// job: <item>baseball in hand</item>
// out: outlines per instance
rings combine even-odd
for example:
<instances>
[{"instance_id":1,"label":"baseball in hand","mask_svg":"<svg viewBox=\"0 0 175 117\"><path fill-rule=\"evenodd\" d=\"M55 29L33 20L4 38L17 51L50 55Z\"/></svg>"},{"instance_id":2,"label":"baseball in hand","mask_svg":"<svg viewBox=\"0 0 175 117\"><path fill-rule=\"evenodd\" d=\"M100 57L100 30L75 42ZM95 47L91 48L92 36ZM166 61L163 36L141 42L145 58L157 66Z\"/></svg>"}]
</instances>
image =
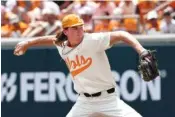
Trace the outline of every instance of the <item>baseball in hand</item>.
<instances>
[{"instance_id":1,"label":"baseball in hand","mask_svg":"<svg viewBox=\"0 0 175 117\"><path fill-rule=\"evenodd\" d=\"M23 53L23 51L19 51L18 55L22 55Z\"/></svg>"}]
</instances>

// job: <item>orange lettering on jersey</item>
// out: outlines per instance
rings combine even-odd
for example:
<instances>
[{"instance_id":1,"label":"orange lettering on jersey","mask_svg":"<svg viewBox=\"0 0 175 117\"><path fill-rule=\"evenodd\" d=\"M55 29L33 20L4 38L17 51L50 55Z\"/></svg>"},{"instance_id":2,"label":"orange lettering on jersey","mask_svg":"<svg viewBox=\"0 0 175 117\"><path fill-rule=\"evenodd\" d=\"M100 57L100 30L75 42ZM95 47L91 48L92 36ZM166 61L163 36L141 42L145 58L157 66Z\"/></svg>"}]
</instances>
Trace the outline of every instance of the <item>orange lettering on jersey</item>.
<instances>
[{"instance_id":1,"label":"orange lettering on jersey","mask_svg":"<svg viewBox=\"0 0 175 117\"><path fill-rule=\"evenodd\" d=\"M92 63L92 58L91 57L85 58L83 57L85 56L79 56L77 54L75 60L71 60L67 57L65 60L66 63L73 77L82 72L89 67Z\"/></svg>"}]
</instances>

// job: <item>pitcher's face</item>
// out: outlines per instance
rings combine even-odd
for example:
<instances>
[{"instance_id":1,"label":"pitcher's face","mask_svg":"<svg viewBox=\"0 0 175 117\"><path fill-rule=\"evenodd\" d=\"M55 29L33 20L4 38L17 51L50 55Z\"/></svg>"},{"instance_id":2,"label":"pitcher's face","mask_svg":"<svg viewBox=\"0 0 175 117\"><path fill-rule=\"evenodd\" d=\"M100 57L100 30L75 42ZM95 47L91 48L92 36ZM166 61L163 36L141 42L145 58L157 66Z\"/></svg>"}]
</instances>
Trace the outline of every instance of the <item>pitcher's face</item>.
<instances>
[{"instance_id":1,"label":"pitcher's face","mask_svg":"<svg viewBox=\"0 0 175 117\"><path fill-rule=\"evenodd\" d=\"M70 27L64 30L65 36L66 34L70 43L78 44L82 41L84 33L84 30L83 25L78 26Z\"/></svg>"}]
</instances>

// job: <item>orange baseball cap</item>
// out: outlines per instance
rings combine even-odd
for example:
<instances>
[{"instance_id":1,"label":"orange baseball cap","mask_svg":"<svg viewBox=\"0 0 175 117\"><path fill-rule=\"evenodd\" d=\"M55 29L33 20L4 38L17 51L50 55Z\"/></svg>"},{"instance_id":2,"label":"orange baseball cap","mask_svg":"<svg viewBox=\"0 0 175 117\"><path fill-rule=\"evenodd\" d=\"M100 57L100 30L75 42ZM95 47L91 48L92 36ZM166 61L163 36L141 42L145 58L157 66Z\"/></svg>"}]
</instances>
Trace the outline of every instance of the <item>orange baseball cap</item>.
<instances>
[{"instance_id":1,"label":"orange baseball cap","mask_svg":"<svg viewBox=\"0 0 175 117\"><path fill-rule=\"evenodd\" d=\"M83 19L81 19L78 15L74 14L70 14L68 15L67 15L63 18L62 23L62 27L65 28L71 27L75 26L84 25L84 23Z\"/></svg>"}]
</instances>

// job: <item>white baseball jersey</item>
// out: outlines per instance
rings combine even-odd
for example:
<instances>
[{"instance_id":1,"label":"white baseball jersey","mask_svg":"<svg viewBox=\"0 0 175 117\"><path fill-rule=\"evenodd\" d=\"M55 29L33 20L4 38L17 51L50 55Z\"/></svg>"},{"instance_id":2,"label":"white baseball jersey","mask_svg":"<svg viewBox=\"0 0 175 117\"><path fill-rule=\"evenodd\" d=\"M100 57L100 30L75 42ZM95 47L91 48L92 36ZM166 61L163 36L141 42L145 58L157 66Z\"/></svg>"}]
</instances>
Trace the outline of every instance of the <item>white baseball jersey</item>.
<instances>
[{"instance_id":1,"label":"white baseball jersey","mask_svg":"<svg viewBox=\"0 0 175 117\"><path fill-rule=\"evenodd\" d=\"M88 93L90 94L109 89L116 86L115 80L112 76L112 74L107 56L105 52L105 50L109 48L110 46L110 33L94 33L88 34L90 33L85 33L82 41L77 47L73 48L72 48L68 46L67 45L63 47L57 46L57 48L62 58L63 58L67 65L72 75L72 79L74 84L74 88L77 93Z\"/></svg>"}]
</instances>

